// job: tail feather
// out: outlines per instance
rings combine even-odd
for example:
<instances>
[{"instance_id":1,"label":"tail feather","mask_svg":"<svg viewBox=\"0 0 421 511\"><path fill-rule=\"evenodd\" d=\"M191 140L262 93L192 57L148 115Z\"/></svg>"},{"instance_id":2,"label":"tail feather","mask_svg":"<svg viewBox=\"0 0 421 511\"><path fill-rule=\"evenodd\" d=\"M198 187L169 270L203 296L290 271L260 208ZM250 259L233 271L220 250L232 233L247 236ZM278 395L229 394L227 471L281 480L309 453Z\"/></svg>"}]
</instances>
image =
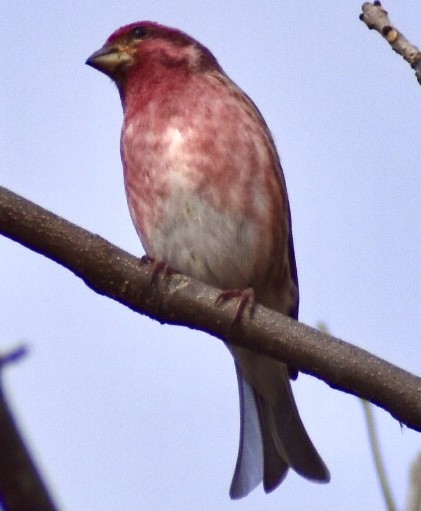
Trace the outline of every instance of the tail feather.
<instances>
[{"instance_id":1,"label":"tail feather","mask_svg":"<svg viewBox=\"0 0 421 511\"><path fill-rule=\"evenodd\" d=\"M329 471L314 446L304 426L299 414L292 391L286 366L283 366L284 370L278 381L279 385L278 399L275 405L270 404L256 392L256 400L259 404L260 420L263 444L274 445L277 453L287 465L300 475L310 480L322 482L328 482L330 478ZM267 475L270 480L270 474L264 472L264 483ZM283 481L279 479L278 484Z\"/></svg>"},{"instance_id":2,"label":"tail feather","mask_svg":"<svg viewBox=\"0 0 421 511\"><path fill-rule=\"evenodd\" d=\"M240 403L240 438L238 456L233 478L230 489L230 498L235 499L244 497L258 485L262 481L263 475L263 449L259 421L259 415L257 410L252 387L245 381L237 364L236 365L236 370L238 382Z\"/></svg>"},{"instance_id":3,"label":"tail feather","mask_svg":"<svg viewBox=\"0 0 421 511\"><path fill-rule=\"evenodd\" d=\"M234 499L244 497L263 480L264 492L271 492L284 480L289 467L307 479L327 483L330 479L329 471L319 455L307 433L299 415L291 389L287 366L281 363L277 363L276 391L276 400L272 396L268 399L245 379L239 365L236 361L236 367L240 399L240 443L236 466L230 490L230 496ZM273 359L268 364L268 375L273 369Z\"/></svg>"},{"instance_id":4,"label":"tail feather","mask_svg":"<svg viewBox=\"0 0 421 511\"><path fill-rule=\"evenodd\" d=\"M267 415L265 402L258 393L254 391L254 396L257 406L259 414L259 420L261 431L261 441L263 445L263 464L264 466L262 478L265 492L268 493L277 488L287 475L289 465L278 453L278 449L271 432L271 428L268 420L264 419Z\"/></svg>"}]
</instances>

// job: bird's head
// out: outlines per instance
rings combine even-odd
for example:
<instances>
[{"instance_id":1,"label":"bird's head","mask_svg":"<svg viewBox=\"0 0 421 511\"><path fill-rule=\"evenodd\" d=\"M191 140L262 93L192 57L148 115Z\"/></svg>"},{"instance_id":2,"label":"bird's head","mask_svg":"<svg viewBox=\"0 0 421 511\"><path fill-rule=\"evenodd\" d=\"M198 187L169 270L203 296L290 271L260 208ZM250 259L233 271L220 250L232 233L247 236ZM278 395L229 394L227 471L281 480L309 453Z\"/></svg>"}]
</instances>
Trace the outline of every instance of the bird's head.
<instances>
[{"instance_id":1,"label":"bird's head","mask_svg":"<svg viewBox=\"0 0 421 511\"><path fill-rule=\"evenodd\" d=\"M94 53L88 58L85 63L111 77L120 89L124 87L128 76L135 74L141 78L143 74L159 71L159 69L176 69L186 72L197 72L209 70L222 71L215 57L202 45L194 39L181 31L163 26L153 22L143 21L125 26L115 31L107 40L103 47Z\"/></svg>"}]
</instances>

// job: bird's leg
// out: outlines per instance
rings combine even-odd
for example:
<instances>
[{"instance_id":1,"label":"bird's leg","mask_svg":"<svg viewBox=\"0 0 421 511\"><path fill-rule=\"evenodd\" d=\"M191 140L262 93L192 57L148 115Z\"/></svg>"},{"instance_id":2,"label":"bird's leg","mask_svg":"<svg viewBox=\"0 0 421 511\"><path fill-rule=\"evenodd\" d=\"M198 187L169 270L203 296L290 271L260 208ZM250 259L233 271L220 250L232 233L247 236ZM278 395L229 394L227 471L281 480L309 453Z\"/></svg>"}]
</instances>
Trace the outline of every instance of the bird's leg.
<instances>
[{"instance_id":1,"label":"bird's leg","mask_svg":"<svg viewBox=\"0 0 421 511\"><path fill-rule=\"evenodd\" d=\"M248 288L244 289L231 289L222 291L218 296L216 300L216 305L218 306L229 300L233 298L239 298L235 313L233 321L233 325L239 322L244 312L247 308L249 312L249 316L252 317L254 311L255 305L255 294L253 288Z\"/></svg>"}]
</instances>

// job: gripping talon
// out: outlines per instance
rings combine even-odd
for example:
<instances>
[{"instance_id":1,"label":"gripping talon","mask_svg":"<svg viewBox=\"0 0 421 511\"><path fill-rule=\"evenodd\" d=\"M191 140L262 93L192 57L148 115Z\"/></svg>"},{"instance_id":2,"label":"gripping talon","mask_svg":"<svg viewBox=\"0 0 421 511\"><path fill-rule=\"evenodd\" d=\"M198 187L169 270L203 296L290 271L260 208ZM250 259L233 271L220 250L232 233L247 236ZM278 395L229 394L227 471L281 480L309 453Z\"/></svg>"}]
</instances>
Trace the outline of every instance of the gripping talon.
<instances>
[{"instance_id":1,"label":"gripping talon","mask_svg":"<svg viewBox=\"0 0 421 511\"><path fill-rule=\"evenodd\" d=\"M168 264L163 261L158 261L144 254L141 259L141 263L144 264L152 265L152 272L150 282L150 286L152 287L156 286L159 276L161 275L165 278L175 272Z\"/></svg>"},{"instance_id":2,"label":"gripping talon","mask_svg":"<svg viewBox=\"0 0 421 511\"><path fill-rule=\"evenodd\" d=\"M215 302L217 306L221 305L225 302L234 298L239 298L234 317L232 324L233 325L239 322L246 308L248 308L250 317L252 317L254 311L255 305L255 296L253 288L248 288L244 289L234 289L222 291L218 296Z\"/></svg>"}]
</instances>

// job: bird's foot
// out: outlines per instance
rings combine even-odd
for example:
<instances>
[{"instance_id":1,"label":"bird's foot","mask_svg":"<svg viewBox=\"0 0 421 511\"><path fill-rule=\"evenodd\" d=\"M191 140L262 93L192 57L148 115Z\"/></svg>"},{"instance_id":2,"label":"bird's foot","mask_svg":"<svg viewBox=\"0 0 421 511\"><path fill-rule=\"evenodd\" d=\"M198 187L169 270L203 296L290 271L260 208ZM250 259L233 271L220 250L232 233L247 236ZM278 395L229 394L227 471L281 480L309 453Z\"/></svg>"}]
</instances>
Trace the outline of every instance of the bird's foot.
<instances>
[{"instance_id":1,"label":"bird's foot","mask_svg":"<svg viewBox=\"0 0 421 511\"><path fill-rule=\"evenodd\" d=\"M253 288L248 288L244 289L235 289L225 290L221 292L218 296L216 300L216 304L217 306L221 305L227 301L235 298L239 299L237 304L233 321L233 325L239 322L245 310L248 309L249 315L251 318L254 312L255 304L255 296Z\"/></svg>"},{"instance_id":2,"label":"bird's foot","mask_svg":"<svg viewBox=\"0 0 421 511\"><path fill-rule=\"evenodd\" d=\"M150 282L151 287L154 287L157 283L159 277L161 276L164 278L176 272L167 264L163 261L159 261L144 254L141 259L141 263L147 265L145 264L151 265L152 269L151 277Z\"/></svg>"}]
</instances>

